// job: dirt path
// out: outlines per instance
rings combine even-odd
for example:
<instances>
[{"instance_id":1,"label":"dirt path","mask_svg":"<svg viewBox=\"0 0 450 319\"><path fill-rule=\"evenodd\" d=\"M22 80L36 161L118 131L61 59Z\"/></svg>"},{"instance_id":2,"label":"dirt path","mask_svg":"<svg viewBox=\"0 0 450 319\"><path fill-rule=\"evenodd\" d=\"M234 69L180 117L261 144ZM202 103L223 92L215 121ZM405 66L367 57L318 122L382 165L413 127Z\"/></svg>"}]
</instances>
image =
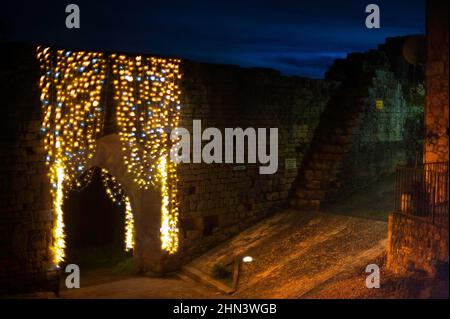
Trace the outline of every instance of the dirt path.
<instances>
[{"instance_id":1,"label":"dirt path","mask_svg":"<svg viewBox=\"0 0 450 319\"><path fill-rule=\"evenodd\" d=\"M380 259L385 253L387 234L387 222L330 214L313 212L309 213L287 210L260 223L238 235L230 241L219 246L194 261L189 265L209 275L214 277L214 269L228 264L240 256L250 256L254 259L252 263L242 264L238 289L234 296L244 298L301 298L312 291L317 287L343 272L354 270L358 273L374 260ZM365 287L365 280L360 283Z\"/></svg>"},{"instance_id":2,"label":"dirt path","mask_svg":"<svg viewBox=\"0 0 450 319\"><path fill-rule=\"evenodd\" d=\"M203 286L196 283L183 280L176 278L158 278L135 277L126 279L77 289L63 291L60 298L68 298L66 299L79 298L89 299L98 298L106 298L111 299L116 298L125 299L129 298L148 299L189 299L196 298L200 299L213 298L221 298L221 295L216 291Z\"/></svg>"}]
</instances>

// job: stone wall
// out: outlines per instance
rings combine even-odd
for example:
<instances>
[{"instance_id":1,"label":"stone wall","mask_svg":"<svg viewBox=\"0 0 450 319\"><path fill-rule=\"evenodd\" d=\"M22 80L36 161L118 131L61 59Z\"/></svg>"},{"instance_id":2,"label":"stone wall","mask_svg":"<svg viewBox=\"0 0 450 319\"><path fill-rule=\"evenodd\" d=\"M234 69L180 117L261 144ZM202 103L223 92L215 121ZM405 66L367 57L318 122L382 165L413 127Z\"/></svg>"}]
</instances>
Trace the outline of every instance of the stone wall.
<instances>
[{"instance_id":1,"label":"stone wall","mask_svg":"<svg viewBox=\"0 0 450 319\"><path fill-rule=\"evenodd\" d=\"M179 187L181 252L173 258L167 258L166 263L157 267L159 272L173 270L184 261L241 230L255 221L280 208L288 198L291 185L297 174L298 166L285 168L285 159L290 159L300 163L307 148L324 107L337 84L332 81L312 80L281 76L277 71L258 69L250 70L232 66L209 65L183 61L183 101L182 126L192 130L192 119L201 119L203 127L232 128L262 127L266 128L275 127L279 129L279 161L278 172L273 175L259 175L258 164L243 165L219 164L180 164L179 169ZM2 48L1 85L4 101L2 109L2 148L1 236L0 280L2 289L11 291L17 288L24 290L41 285L35 279L44 278L51 266L48 251L51 241L52 216L49 190L40 133L41 110L38 89L39 71L33 46L14 46ZM151 219L141 224L138 217L136 228L140 229L159 223L161 217L151 213ZM146 235L138 230L137 246L149 241L148 236L158 238L156 231ZM110 115L106 120L106 135L112 136L117 132ZM148 263L151 255L136 252L136 260ZM138 265L140 271L152 270ZM113 105L109 98L107 106ZM159 200L151 200L159 205Z\"/></svg>"},{"instance_id":2,"label":"stone wall","mask_svg":"<svg viewBox=\"0 0 450 319\"><path fill-rule=\"evenodd\" d=\"M414 165L415 161L420 161L420 155L422 151L421 135L423 125L422 121L423 113L423 94L420 99L412 100L408 98L409 91L422 85L418 84L405 89L401 83L401 79L397 78L394 73L387 69L377 69L367 96L363 101L363 107L357 118L356 125L352 132L351 147L344 163L344 189L340 193L365 186L382 176L394 174L397 165Z\"/></svg>"},{"instance_id":3,"label":"stone wall","mask_svg":"<svg viewBox=\"0 0 450 319\"><path fill-rule=\"evenodd\" d=\"M320 125L315 133L313 146L303 162L296 187L295 196L291 202L293 206L302 209L313 209L318 210L349 194L359 188L363 188L374 182L382 176L393 174L397 165L404 165L416 162L422 148L423 106L423 70L408 64L402 57L402 47L407 37L389 38L379 49L361 53L350 53L346 59L336 60L327 73L327 79L340 81L340 85L335 95L331 98L321 119Z\"/></svg>"},{"instance_id":4,"label":"stone wall","mask_svg":"<svg viewBox=\"0 0 450 319\"><path fill-rule=\"evenodd\" d=\"M429 275L433 277L438 273L441 264L447 263L448 268L448 244L449 238L448 227L437 225L411 216L407 216L400 213L393 213L389 215L388 230L387 268L397 273L404 273L410 271L424 271Z\"/></svg>"},{"instance_id":5,"label":"stone wall","mask_svg":"<svg viewBox=\"0 0 450 319\"><path fill-rule=\"evenodd\" d=\"M222 241L283 206L287 202L292 186L322 113L337 84L332 81L323 81L281 76L277 71L261 69L244 69L232 66L219 66L185 62L183 66L183 103L182 126L192 132L192 119L202 119L202 127L218 127L223 133L225 128L278 128L279 143L278 172L272 175L260 175L258 170L259 164L180 164L178 169L180 181L178 187L181 218L181 230L182 258L186 260L217 243ZM296 167L286 168L286 159L293 160L297 163Z\"/></svg>"},{"instance_id":6,"label":"stone wall","mask_svg":"<svg viewBox=\"0 0 450 319\"><path fill-rule=\"evenodd\" d=\"M35 62L34 52L28 47L16 48L12 50L2 47L0 51L0 90L2 98L0 105L0 141L1 145L0 162L0 293L5 290L13 291L19 288L26 290L40 284L36 281L45 280L46 273L50 266L48 249L51 238L51 206L48 182L46 176L43 148L41 147L40 124L41 119L38 87L39 71Z\"/></svg>"},{"instance_id":7,"label":"stone wall","mask_svg":"<svg viewBox=\"0 0 450 319\"><path fill-rule=\"evenodd\" d=\"M449 24L448 17L449 4L448 1L428 0L427 39L427 55L426 88L427 92L425 116L426 133L424 163L448 161L448 151L449 147L448 140L449 106L448 86L449 76L449 37L448 28Z\"/></svg>"},{"instance_id":8,"label":"stone wall","mask_svg":"<svg viewBox=\"0 0 450 319\"><path fill-rule=\"evenodd\" d=\"M245 69L234 66L212 65L182 61L182 126L192 131L192 119L202 120L202 128L215 127L223 132L225 128L278 128L278 171L272 175L261 175L258 171L260 164L180 164L178 168L179 180L178 187L180 219L180 252L171 257L165 256L157 271L172 271L185 262L284 206L293 195L294 187L304 163L309 162L308 157L319 125L327 127L329 122L324 121L324 112L339 103L342 94L351 100L363 91L355 90L354 82L343 85L337 79L315 80L283 76L276 71L265 69ZM33 47L2 48L1 67L1 86L4 99L1 118L2 140L2 192L0 224L1 235L0 284L7 289L28 286L19 284L18 278L32 282L28 278L42 278L50 266L48 251L50 243L51 216L49 192L39 130L41 120L38 86L39 73ZM372 77L368 78L366 90L372 87L372 93L363 95L366 100L369 95L368 107L362 113L358 104L358 112L362 117L358 143L369 147L375 140L394 145L401 136L384 132L389 127L401 128L404 124L402 111L398 86L388 73L378 73L376 86L371 87ZM151 212L144 207L142 211L148 218L136 221L138 251L134 258L144 264L152 262L152 249L147 249L151 240L153 246L158 239L159 215ZM387 99L385 113L373 111L372 96L379 96L379 90L390 93L392 100ZM366 170L364 162L377 163L378 152L369 152L363 148L358 148L360 156L364 156L354 174ZM105 135L115 136L114 113L107 111ZM358 66L352 71L364 78L367 74L359 72L365 68L357 59L351 66ZM353 121L353 115L342 102L339 113ZM159 201L148 198L146 207L159 205ZM377 129L364 130L363 123L370 123ZM114 105L109 97L106 109ZM372 174L379 174L378 169L371 169ZM138 266L142 272L150 269ZM352 81L362 82L357 76Z\"/></svg>"},{"instance_id":9,"label":"stone wall","mask_svg":"<svg viewBox=\"0 0 450 319\"><path fill-rule=\"evenodd\" d=\"M362 187L376 180L381 176L393 174L397 165L413 165L420 162L420 155L423 151L423 117L425 96L424 83L424 66L410 64L406 59L409 53L404 53L410 41L418 41L418 48L422 45L423 36L413 35L412 36L388 38L385 43L378 46L377 53L386 61L375 68L370 86L366 96L363 101L362 109L357 119L355 128L352 132L351 145L349 153L344 162L344 170L346 189L352 189ZM367 63L376 65L374 58L369 53L365 59Z\"/></svg>"}]
</instances>

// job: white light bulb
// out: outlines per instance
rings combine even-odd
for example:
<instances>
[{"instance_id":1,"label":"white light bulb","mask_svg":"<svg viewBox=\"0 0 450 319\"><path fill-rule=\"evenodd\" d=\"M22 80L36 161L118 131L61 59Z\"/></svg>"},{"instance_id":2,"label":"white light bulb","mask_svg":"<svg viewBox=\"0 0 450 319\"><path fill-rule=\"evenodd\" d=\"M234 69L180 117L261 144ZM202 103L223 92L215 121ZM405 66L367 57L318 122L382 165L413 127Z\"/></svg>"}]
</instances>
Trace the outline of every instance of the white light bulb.
<instances>
[{"instance_id":1,"label":"white light bulb","mask_svg":"<svg viewBox=\"0 0 450 319\"><path fill-rule=\"evenodd\" d=\"M250 256L247 256L243 257L242 261L245 263L251 263L253 260L254 259Z\"/></svg>"}]
</instances>

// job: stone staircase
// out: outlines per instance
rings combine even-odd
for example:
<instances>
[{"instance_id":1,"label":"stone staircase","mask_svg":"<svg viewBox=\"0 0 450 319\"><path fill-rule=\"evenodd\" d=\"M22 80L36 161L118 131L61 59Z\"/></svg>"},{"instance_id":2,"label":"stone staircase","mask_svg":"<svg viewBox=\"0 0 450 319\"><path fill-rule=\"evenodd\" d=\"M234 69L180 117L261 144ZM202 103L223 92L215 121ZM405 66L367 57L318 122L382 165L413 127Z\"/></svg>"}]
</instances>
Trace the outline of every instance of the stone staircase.
<instances>
[{"instance_id":1,"label":"stone staircase","mask_svg":"<svg viewBox=\"0 0 450 319\"><path fill-rule=\"evenodd\" d=\"M359 68L353 70L329 102L315 133L311 147L301 165L290 205L299 209L320 210L323 205L333 200L337 195L343 183L343 166L346 155L350 150L353 130L356 126L358 118L368 94L368 90L372 83L373 73Z\"/></svg>"}]
</instances>

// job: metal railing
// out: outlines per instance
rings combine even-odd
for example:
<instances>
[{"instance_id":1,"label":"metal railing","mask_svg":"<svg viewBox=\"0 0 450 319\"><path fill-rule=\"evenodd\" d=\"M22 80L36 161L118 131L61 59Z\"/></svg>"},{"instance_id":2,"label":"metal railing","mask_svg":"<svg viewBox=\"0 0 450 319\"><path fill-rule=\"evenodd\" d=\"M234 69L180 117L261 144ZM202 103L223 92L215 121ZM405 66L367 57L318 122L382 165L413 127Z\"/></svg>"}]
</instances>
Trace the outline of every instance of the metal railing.
<instances>
[{"instance_id":1,"label":"metal railing","mask_svg":"<svg viewBox=\"0 0 450 319\"><path fill-rule=\"evenodd\" d=\"M448 193L449 179L448 169L449 167L448 162L440 162L438 163L428 163L413 167L405 167L401 166L397 167L396 176L395 199L395 210L401 213L423 219L433 223L448 226L449 192Z\"/></svg>"}]
</instances>

